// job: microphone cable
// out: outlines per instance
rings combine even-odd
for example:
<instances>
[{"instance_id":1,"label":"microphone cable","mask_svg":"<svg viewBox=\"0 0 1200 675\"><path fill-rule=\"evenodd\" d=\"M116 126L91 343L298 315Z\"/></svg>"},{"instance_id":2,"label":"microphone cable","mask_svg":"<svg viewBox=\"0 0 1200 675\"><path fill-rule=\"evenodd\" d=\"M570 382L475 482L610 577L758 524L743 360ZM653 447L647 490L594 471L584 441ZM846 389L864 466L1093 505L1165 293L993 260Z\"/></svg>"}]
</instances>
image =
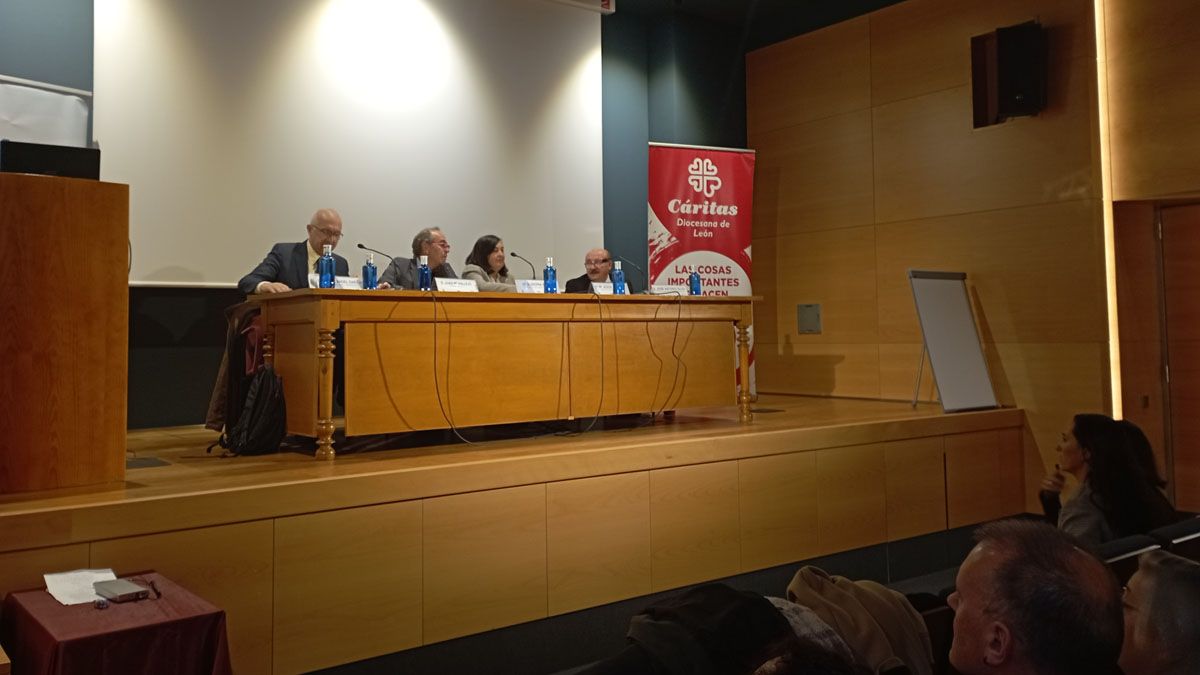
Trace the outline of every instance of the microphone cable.
<instances>
[{"instance_id":1,"label":"microphone cable","mask_svg":"<svg viewBox=\"0 0 1200 675\"><path fill-rule=\"evenodd\" d=\"M453 324L445 310L440 304L436 291L431 290L427 291L432 301L433 313L432 331L433 335L432 364L435 391L440 412L451 430L458 439L469 446L476 444L464 437L452 419L453 416L450 387ZM437 368L438 338L438 308L441 308L447 327L447 355L446 376L447 382L446 401L443 402Z\"/></svg>"},{"instance_id":2,"label":"microphone cable","mask_svg":"<svg viewBox=\"0 0 1200 675\"><path fill-rule=\"evenodd\" d=\"M592 294L596 301L598 314L598 322L600 334L600 357L599 361L600 367L600 385L599 398L596 410L589 425L579 433L588 433L593 429L602 412L605 392L605 377L606 355L604 333L605 325L603 311L603 303L600 294L593 292ZM619 391L618 393L618 407L619 405ZM574 307L572 312L574 315Z\"/></svg>"}]
</instances>

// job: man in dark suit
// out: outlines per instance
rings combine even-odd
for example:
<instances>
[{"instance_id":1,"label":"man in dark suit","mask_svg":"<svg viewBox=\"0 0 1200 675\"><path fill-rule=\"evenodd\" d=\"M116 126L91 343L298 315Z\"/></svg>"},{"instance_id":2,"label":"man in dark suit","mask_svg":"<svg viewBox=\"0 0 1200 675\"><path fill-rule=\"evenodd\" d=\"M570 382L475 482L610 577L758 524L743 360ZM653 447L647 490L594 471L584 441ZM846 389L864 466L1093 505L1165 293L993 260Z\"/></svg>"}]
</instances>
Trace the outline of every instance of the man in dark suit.
<instances>
[{"instance_id":1,"label":"man in dark suit","mask_svg":"<svg viewBox=\"0 0 1200 675\"><path fill-rule=\"evenodd\" d=\"M321 255L325 244L336 247L342 236L342 221L339 214L333 209L319 209L313 216L307 227L308 238L306 242L275 244L261 263L238 282L238 289L246 294L286 292L295 289L309 288L308 275L315 272L315 264ZM346 259L334 254L336 275L349 276L349 267Z\"/></svg>"},{"instance_id":2,"label":"man in dark suit","mask_svg":"<svg viewBox=\"0 0 1200 675\"><path fill-rule=\"evenodd\" d=\"M565 293L588 293L592 282L609 282L612 265L611 255L606 249L599 248L588 251L585 257L585 274L567 281L565 287Z\"/></svg>"},{"instance_id":3,"label":"man in dark suit","mask_svg":"<svg viewBox=\"0 0 1200 675\"><path fill-rule=\"evenodd\" d=\"M418 290L418 281L419 257L423 255L427 257L427 263L434 278L458 279L457 275L447 260L451 245L439 227L429 227L421 230L415 235L412 244L413 258L396 257L392 260L380 278L379 289Z\"/></svg>"}]
</instances>

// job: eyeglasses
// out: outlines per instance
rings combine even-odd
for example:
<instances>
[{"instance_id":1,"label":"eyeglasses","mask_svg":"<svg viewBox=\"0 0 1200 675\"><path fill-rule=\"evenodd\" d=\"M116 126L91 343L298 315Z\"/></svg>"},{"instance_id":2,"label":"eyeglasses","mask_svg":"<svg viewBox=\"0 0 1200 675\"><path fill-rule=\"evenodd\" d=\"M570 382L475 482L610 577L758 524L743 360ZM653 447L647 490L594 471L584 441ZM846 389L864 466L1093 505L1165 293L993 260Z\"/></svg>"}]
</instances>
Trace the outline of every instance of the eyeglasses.
<instances>
[{"instance_id":1,"label":"eyeglasses","mask_svg":"<svg viewBox=\"0 0 1200 675\"><path fill-rule=\"evenodd\" d=\"M324 228L316 227L312 225L308 227L326 237L335 240L340 240L345 235L341 232L337 232Z\"/></svg>"},{"instance_id":2,"label":"eyeglasses","mask_svg":"<svg viewBox=\"0 0 1200 675\"><path fill-rule=\"evenodd\" d=\"M585 267L591 267L603 265L611 262L611 260L607 258L599 260L585 260Z\"/></svg>"}]
</instances>

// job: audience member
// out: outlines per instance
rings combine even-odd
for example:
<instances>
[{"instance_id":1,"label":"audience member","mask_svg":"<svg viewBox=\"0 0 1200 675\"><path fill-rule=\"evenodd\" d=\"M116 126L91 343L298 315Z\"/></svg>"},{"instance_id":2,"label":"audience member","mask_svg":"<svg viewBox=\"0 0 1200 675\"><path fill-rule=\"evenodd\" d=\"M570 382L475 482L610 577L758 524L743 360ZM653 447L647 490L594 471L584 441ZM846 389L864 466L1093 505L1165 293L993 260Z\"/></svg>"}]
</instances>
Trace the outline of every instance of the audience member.
<instances>
[{"instance_id":1,"label":"audience member","mask_svg":"<svg viewBox=\"0 0 1200 675\"><path fill-rule=\"evenodd\" d=\"M578 675L674 675L695 674L728 675L787 675L803 673L836 675L862 673L847 657L844 644L829 627L813 616L800 620L802 634L797 633L792 620L776 608L775 602L791 604L784 600L771 600L755 593L740 591L719 583L700 586L655 603L635 616L630 622L627 647L617 655L586 667Z\"/></svg>"},{"instance_id":2,"label":"audience member","mask_svg":"<svg viewBox=\"0 0 1200 675\"><path fill-rule=\"evenodd\" d=\"M1047 518L1091 548L1120 537L1143 533L1175 521L1178 516L1161 489L1167 484L1158 474L1150 444L1140 429L1130 422L1119 422L1100 414L1081 414L1074 417L1072 428L1064 433L1058 446L1059 460L1055 472L1043 479L1040 495ZM1073 498L1064 505L1059 501L1064 482L1063 472L1072 474L1078 481L1079 487Z\"/></svg>"},{"instance_id":3,"label":"audience member","mask_svg":"<svg viewBox=\"0 0 1200 675\"><path fill-rule=\"evenodd\" d=\"M976 533L977 544L959 569L955 591L948 600L955 613L953 641L949 657L951 665L963 675L1042 675L1095 675L1115 672L1123 628L1120 594L1115 577L1099 560L1079 547L1070 536L1044 522L1031 520L1004 520L983 525Z\"/></svg>"},{"instance_id":4,"label":"audience member","mask_svg":"<svg viewBox=\"0 0 1200 675\"><path fill-rule=\"evenodd\" d=\"M398 257L392 260L380 279L379 288L384 289L394 288L399 289L418 290L419 257L423 255L428 257L427 262L434 278L457 278L457 275L447 261L450 245L440 228L432 227L420 230L414 237L412 244L412 258L406 259Z\"/></svg>"},{"instance_id":5,"label":"audience member","mask_svg":"<svg viewBox=\"0 0 1200 675\"><path fill-rule=\"evenodd\" d=\"M480 291L509 292L516 290L515 282L509 275L506 263L504 242L497 236L488 234L479 238L465 261L462 278L475 280Z\"/></svg>"},{"instance_id":6,"label":"audience member","mask_svg":"<svg viewBox=\"0 0 1200 675\"><path fill-rule=\"evenodd\" d=\"M610 282L610 273L612 269L612 261L610 253L604 248L596 248L587 252L584 263L585 267L585 274L567 281L565 287L565 293L585 293L590 292L590 285L594 282Z\"/></svg>"},{"instance_id":7,"label":"audience member","mask_svg":"<svg viewBox=\"0 0 1200 675\"><path fill-rule=\"evenodd\" d=\"M323 245L328 244L335 249L342 236L342 219L334 209L320 209L314 213L307 227L308 242L275 244L261 263L252 271L241 279L238 284L239 290L247 295L259 293L278 293L309 287L308 275L316 271L316 263L323 251ZM335 253L336 275L349 276L348 261Z\"/></svg>"},{"instance_id":8,"label":"audience member","mask_svg":"<svg viewBox=\"0 0 1200 675\"><path fill-rule=\"evenodd\" d=\"M1143 554L1139 559L1139 567L1130 579L1124 593L1125 629L1123 645L1120 656L1120 665L1124 675L1194 675L1200 672L1200 564L1160 550Z\"/></svg>"}]
</instances>

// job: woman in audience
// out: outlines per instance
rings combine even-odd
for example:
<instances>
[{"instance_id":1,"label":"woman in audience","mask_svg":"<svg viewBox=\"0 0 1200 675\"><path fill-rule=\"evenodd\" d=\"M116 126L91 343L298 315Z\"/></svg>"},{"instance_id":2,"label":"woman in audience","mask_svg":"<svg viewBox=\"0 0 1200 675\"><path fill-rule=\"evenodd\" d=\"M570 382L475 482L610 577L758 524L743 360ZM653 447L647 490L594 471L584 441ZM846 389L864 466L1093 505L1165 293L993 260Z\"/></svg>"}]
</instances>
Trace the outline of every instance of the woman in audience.
<instances>
[{"instance_id":1,"label":"woman in audience","mask_svg":"<svg viewBox=\"0 0 1200 675\"><path fill-rule=\"evenodd\" d=\"M506 265L504 242L496 235L484 235L477 240L471 252L466 259L466 264L462 273L462 279L475 279L480 291L503 292L512 292L516 290L514 279L509 277Z\"/></svg>"},{"instance_id":2,"label":"woman in audience","mask_svg":"<svg viewBox=\"0 0 1200 675\"><path fill-rule=\"evenodd\" d=\"M1125 632L1119 664L1125 675L1194 675L1200 672L1200 564L1163 551L1153 551L1140 556L1138 569L1129 580L1123 599L1125 623Z\"/></svg>"},{"instance_id":3,"label":"woman in audience","mask_svg":"<svg viewBox=\"0 0 1200 675\"><path fill-rule=\"evenodd\" d=\"M1063 434L1058 447L1059 461L1054 472L1042 481L1041 500L1048 518L1061 529L1073 535L1086 545L1093 547L1114 539L1146 532L1175 521L1177 514L1162 491L1166 484L1158 473L1148 440L1136 425L1097 414L1081 414L1074 417L1072 428ZM1074 497L1064 505L1059 500L1065 482L1063 472L1070 473L1078 480L1079 488Z\"/></svg>"}]
</instances>

